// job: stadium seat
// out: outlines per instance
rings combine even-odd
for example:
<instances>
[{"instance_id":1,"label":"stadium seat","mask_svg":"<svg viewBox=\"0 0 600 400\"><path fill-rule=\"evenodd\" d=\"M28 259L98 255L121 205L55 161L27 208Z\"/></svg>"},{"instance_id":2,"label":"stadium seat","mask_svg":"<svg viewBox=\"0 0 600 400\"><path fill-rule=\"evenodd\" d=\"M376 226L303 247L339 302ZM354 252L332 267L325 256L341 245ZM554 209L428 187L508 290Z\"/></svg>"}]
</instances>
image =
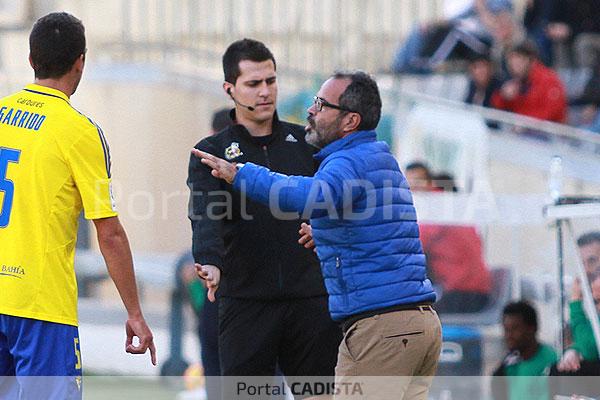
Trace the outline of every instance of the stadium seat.
<instances>
[{"instance_id":1,"label":"stadium seat","mask_svg":"<svg viewBox=\"0 0 600 400\"><path fill-rule=\"evenodd\" d=\"M510 299L512 291L512 284L511 280L512 274L510 268L506 267L491 269L492 289L490 296L491 302L480 312L464 314L441 314L440 317L443 324L447 324L463 326L484 326L498 324L500 320L503 308Z\"/></svg>"}]
</instances>

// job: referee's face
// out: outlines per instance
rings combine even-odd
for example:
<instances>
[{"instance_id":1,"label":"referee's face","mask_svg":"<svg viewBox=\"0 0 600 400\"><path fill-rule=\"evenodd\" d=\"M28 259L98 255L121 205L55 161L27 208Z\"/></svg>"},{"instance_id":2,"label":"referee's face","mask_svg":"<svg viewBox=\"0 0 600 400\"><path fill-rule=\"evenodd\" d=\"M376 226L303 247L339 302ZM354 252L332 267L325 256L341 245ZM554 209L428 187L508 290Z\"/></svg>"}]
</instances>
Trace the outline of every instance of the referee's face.
<instances>
[{"instance_id":1,"label":"referee's face","mask_svg":"<svg viewBox=\"0 0 600 400\"><path fill-rule=\"evenodd\" d=\"M275 66L272 60L257 62L248 60L244 60L239 63L240 73L233 88L232 94L239 104L236 104L236 116L242 115L246 119L260 123L272 119L275 111L278 90L277 86ZM250 106L255 109L252 111L241 105Z\"/></svg>"}]
</instances>

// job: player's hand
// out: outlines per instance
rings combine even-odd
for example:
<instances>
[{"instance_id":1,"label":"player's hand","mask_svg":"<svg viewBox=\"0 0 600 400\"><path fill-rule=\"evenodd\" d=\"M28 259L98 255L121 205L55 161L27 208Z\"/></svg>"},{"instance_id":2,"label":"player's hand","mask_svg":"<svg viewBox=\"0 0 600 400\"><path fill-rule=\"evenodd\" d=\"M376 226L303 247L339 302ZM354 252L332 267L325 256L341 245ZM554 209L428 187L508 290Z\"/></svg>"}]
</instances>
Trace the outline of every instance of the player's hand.
<instances>
[{"instance_id":1,"label":"player's hand","mask_svg":"<svg viewBox=\"0 0 600 400\"><path fill-rule=\"evenodd\" d=\"M557 366L558 371L563 372L575 372L580 369L581 355L577 351L573 349L568 349L564 354Z\"/></svg>"},{"instance_id":2,"label":"player's hand","mask_svg":"<svg viewBox=\"0 0 600 400\"><path fill-rule=\"evenodd\" d=\"M306 248L309 249L314 248L315 252L316 250L315 243L313 238L312 235L312 228L309 224L303 223L301 225L301 229L299 230L300 238L297 242L302 245Z\"/></svg>"},{"instance_id":3,"label":"player's hand","mask_svg":"<svg viewBox=\"0 0 600 400\"><path fill-rule=\"evenodd\" d=\"M205 281L205 284L208 290L207 296L210 302L215 302L216 298L215 295L220 283L221 272L219 268L213 265L207 265L195 264L196 270L199 277Z\"/></svg>"},{"instance_id":4,"label":"player's hand","mask_svg":"<svg viewBox=\"0 0 600 400\"><path fill-rule=\"evenodd\" d=\"M156 356L156 351L153 339L153 334L143 318L131 318L126 321L126 333L127 337L126 342L126 352L132 354L145 354L149 348L150 351L152 365L157 365ZM137 346L133 344L133 338L138 336L139 342Z\"/></svg>"},{"instance_id":5,"label":"player's hand","mask_svg":"<svg viewBox=\"0 0 600 400\"><path fill-rule=\"evenodd\" d=\"M231 184L234 180L237 173L237 169L235 165L227 161L207 153L194 148L192 150L192 154L197 157L201 159L201 162L211 168L212 170L211 174L217 178L222 179Z\"/></svg>"}]
</instances>

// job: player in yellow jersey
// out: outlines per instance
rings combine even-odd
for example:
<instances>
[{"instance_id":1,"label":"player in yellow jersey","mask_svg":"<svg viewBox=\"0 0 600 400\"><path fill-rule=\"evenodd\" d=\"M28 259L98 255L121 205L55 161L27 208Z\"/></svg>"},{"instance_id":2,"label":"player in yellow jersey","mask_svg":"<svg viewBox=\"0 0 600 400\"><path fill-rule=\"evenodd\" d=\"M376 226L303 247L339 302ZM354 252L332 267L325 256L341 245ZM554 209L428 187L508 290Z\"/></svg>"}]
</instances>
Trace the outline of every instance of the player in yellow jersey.
<instances>
[{"instance_id":1,"label":"player in yellow jersey","mask_svg":"<svg viewBox=\"0 0 600 400\"><path fill-rule=\"evenodd\" d=\"M79 214L83 208L85 217L94 221L100 248L110 275L118 290L128 314L126 325L126 349L128 353L141 354L150 349L152 363L156 364L153 336L143 317L138 298L131 253L126 234L118 219L111 193L110 157L109 149L101 129L71 106L69 98L76 90L84 70L86 45L83 23L68 13L52 13L38 20L30 34L30 63L35 73L35 83L16 93L0 100L0 398L79 398L80 392L81 363L77 323L77 290L74 269L74 254ZM63 376L59 384L26 384L30 376ZM140 344L134 346L133 338L137 336ZM13 376L11 385L7 383L7 376Z\"/></svg>"}]
</instances>

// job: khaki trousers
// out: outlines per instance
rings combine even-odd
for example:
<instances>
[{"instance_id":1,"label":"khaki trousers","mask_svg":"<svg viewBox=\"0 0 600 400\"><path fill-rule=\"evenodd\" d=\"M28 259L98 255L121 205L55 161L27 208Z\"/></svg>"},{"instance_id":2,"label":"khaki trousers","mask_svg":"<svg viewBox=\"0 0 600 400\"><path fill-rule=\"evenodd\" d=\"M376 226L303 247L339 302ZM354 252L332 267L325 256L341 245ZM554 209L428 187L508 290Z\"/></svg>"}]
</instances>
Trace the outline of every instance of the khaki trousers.
<instances>
[{"instance_id":1,"label":"khaki trousers","mask_svg":"<svg viewBox=\"0 0 600 400\"><path fill-rule=\"evenodd\" d=\"M336 370L336 385L339 390L335 398L340 399L352 398L357 399L427 399L428 391L437 368L442 342L440 321L436 312L430 306L422 306L416 310L405 310L386 313L359 320L346 331L339 348Z\"/></svg>"}]
</instances>

